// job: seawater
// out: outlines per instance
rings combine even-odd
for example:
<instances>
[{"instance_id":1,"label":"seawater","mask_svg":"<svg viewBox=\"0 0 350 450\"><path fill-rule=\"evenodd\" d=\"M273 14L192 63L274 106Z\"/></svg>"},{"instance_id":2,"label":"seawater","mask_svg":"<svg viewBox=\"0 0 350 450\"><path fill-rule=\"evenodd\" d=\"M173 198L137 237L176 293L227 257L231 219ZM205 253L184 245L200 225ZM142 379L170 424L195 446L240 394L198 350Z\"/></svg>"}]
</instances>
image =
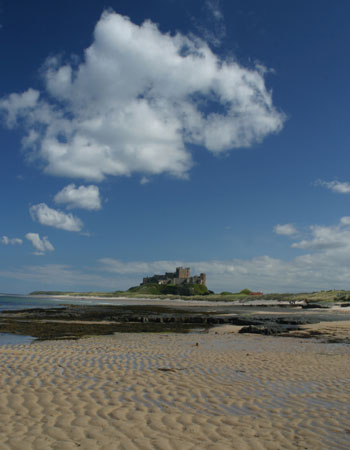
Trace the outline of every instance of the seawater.
<instances>
[{"instance_id":1,"label":"seawater","mask_svg":"<svg viewBox=\"0 0 350 450\"><path fill-rule=\"evenodd\" d=\"M84 304L88 305L97 304L108 304L108 301L101 302L101 300L89 299L68 299L53 297L35 297L23 295L5 294L0 294L0 311L13 310L17 310L39 308L55 308L69 304Z\"/></svg>"},{"instance_id":2,"label":"seawater","mask_svg":"<svg viewBox=\"0 0 350 450\"><path fill-rule=\"evenodd\" d=\"M32 342L35 338L31 337L32 336L18 335L6 333L0 333L0 346L5 345L10 345L27 344Z\"/></svg>"},{"instance_id":3,"label":"seawater","mask_svg":"<svg viewBox=\"0 0 350 450\"><path fill-rule=\"evenodd\" d=\"M36 298L25 296L16 295L0 294L0 311L11 310L16 310L38 308L45 308L56 307L60 305L56 298L56 300L48 298Z\"/></svg>"},{"instance_id":4,"label":"seawater","mask_svg":"<svg viewBox=\"0 0 350 450\"><path fill-rule=\"evenodd\" d=\"M0 311L9 311L38 308L56 308L66 304L78 303L83 304L92 302L81 300L72 300L72 301L64 299L51 297L34 297L22 295L0 294ZM30 336L10 334L8 333L0 333L0 345L12 345L28 343L32 342L34 338Z\"/></svg>"}]
</instances>

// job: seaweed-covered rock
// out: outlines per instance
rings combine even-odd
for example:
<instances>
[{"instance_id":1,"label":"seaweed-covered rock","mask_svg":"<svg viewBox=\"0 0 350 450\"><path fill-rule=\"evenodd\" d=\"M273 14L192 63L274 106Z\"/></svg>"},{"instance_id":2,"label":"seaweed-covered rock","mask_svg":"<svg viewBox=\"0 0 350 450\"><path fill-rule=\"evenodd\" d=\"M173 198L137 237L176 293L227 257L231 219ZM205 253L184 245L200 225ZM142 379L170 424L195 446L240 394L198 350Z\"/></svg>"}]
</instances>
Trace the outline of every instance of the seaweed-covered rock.
<instances>
[{"instance_id":1,"label":"seaweed-covered rock","mask_svg":"<svg viewBox=\"0 0 350 450\"><path fill-rule=\"evenodd\" d=\"M247 325L263 325L264 322L261 320L255 319L254 317L248 318L239 317L235 316L236 317L230 317L228 318L228 322L233 325L243 326Z\"/></svg>"},{"instance_id":2,"label":"seaweed-covered rock","mask_svg":"<svg viewBox=\"0 0 350 450\"><path fill-rule=\"evenodd\" d=\"M303 305L302 306L303 309L327 309L330 307L328 306L317 303L310 303L310 302Z\"/></svg>"},{"instance_id":3,"label":"seaweed-covered rock","mask_svg":"<svg viewBox=\"0 0 350 450\"><path fill-rule=\"evenodd\" d=\"M272 335L276 335L287 332L288 331L285 327L263 326L259 327L250 325L251 326L244 327L238 332L241 333L249 333L253 334Z\"/></svg>"},{"instance_id":4,"label":"seaweed-covered rock","mask_svg":"<svg viewBox=\"0 0 350 450\"><path fill-rule=\"evenodd\" d=\"M279 324L286 325L303 325L307 324L314 323L314 321L309 319L306 319L301 317L297 318L285 317L281 318L280 316L280 318L276 318L275 322Z\"/></svg>"}]
</instances>

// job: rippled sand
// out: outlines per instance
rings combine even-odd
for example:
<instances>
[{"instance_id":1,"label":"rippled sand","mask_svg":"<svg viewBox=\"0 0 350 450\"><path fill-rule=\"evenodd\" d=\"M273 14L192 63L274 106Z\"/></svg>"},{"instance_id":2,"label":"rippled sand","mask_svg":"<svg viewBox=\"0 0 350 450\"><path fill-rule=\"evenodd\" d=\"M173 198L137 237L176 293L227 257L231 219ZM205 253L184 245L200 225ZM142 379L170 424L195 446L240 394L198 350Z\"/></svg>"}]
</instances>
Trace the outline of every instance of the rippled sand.
<instances>
[{"instance_id":1,"label":"rippled sand","mask_svg":"<svg viewBox=\"0 0 350 450\"><path fill-rule=\"evenodd\" d=\"M297 339L232 334L227 327L224 333L215 333L180 335L124 334L73 341L56 341L0 347L0 450L7 449L63 450L68 449L176 449L350 449L350 426L349 415L350 393L350 346L318 343Z\"/></svg>"}]
</instances>

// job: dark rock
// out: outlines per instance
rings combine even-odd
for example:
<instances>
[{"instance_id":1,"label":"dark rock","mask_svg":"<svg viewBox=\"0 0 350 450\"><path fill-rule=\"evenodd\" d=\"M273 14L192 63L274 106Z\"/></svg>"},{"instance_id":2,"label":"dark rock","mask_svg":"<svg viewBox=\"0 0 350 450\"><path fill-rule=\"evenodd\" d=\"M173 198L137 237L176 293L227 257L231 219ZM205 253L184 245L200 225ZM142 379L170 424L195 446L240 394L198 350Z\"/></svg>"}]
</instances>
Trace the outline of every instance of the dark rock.
<instances>
[{"instance_id":1,"label":"dark rock","mask_svg":"<svg viewBox=\"0 0 350 450\"><path fill-rule=\"evenodd\" d=\"M290 325L301 325L313 323L315 321L303 318L294 318L284 317L282 318L276 318L275 322L279 324Z\"/></svg>"},{"instance_id":2,"label":"dark rock","mask_svg":"<svg viewBox=\"0 0 350 450\"><path fill-rule=\"evenodd\" d=\"M273 327L264 327L250 326L246 326L248 327L244 327L238 332L241 333L261 334L264 335L276 335L284 333L289 330L284 327L277 327L279 326Z\"/></svg>"},{"instance_id":3,"label":"dark rock","mask_svg":"<svg viewBox=\"0 0 350 450\"><path fill-rule=\"evenodd\" d=\"M254 318L250 318L234 317L229 317L228 320L229 323L233 325L237 325L241 326L248 325L263 325L264 322L262 320L258 320Z\"/></svg>"},{"instance_id":4,"label":"dark rock","mask_svg":"<svg viewBox=\"0 0 350 450\"><path fill-rule=\"evenodd\" d=\"M301 306L303 307L301 308L306 309L327 309L330 307L328 306L323 305L316 303L307 303Z\"/></svg>"}]
</instances>

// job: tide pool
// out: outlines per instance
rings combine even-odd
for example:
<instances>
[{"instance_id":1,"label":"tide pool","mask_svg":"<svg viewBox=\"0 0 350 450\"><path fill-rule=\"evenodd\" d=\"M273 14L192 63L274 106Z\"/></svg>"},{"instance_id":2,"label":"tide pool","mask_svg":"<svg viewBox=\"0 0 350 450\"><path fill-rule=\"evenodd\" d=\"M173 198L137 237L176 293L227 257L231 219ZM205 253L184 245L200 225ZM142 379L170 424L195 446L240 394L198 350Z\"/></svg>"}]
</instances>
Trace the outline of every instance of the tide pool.
<instances>
[{"instance_id":1,"label":"tide pool","mask_svg":"<svg viewBox=\"0 0 350 450\"><path fill-rule=\"evenodd\" d=\"M32 342L35 338L31 336L19 335L7 333L0 333L0 345L11 345L28 344Z\"/></svg>"}]
</instances>

